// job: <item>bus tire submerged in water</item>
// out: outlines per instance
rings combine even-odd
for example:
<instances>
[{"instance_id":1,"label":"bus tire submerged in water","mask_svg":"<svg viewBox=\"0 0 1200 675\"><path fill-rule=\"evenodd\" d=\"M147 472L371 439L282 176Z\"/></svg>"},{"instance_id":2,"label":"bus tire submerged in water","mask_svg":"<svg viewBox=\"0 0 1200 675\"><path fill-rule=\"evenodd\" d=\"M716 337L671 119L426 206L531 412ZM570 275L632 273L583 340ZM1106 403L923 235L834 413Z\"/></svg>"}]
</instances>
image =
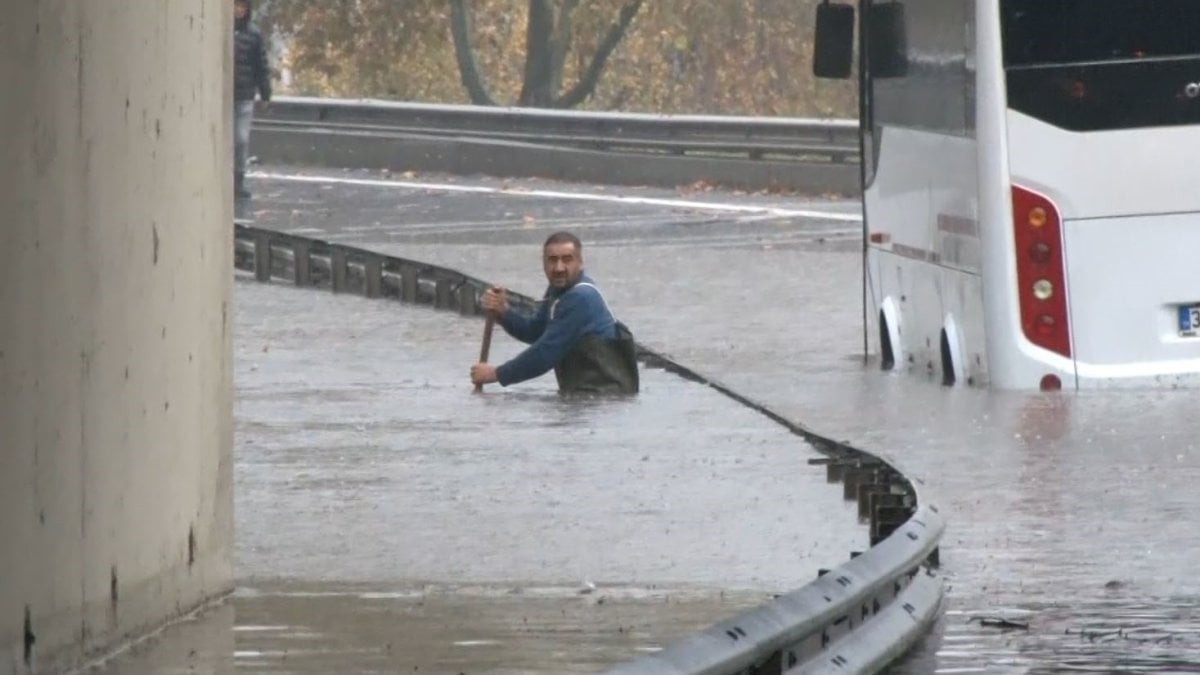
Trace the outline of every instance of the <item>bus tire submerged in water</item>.
<instances>
[{"instance_id":1,"label":"bus tire submerged in water","mask_svg":"<svg viewBox=\"0 0 1200 675\"><path fill-rule=\"evenodd\" d=\"M880 350L881 358L881 369L885 371L889 371L893 369L895 365L895 357L887 318L883 310L880 310L879 315Z\"/></svg>"},{"instance_id":2,"label":"bus tire submerged in water","mask_svg":"<svg viewBox=\"0 0 1200 675\"><path fill-rule=\"evenodd\" d=\"M956 381L956 372L954 366L954 361L947 332L944 327L940 333L940 345L942 376L942 384L945 386L953 386Z\"/></svg>"}]
</instances>

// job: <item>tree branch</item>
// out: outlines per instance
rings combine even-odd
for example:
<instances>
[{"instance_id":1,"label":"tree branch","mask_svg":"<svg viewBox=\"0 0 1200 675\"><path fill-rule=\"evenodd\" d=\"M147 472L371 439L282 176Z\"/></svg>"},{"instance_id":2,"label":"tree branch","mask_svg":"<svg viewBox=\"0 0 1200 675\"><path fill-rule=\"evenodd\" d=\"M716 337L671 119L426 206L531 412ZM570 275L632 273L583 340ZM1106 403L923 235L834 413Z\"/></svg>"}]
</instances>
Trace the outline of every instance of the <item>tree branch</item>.
<instances>
[{"instance_id":1,"label":"tree branch","mask_svg":"<svg viewBox=\"0 0 1200 675\"><path fill-rule=\"evenodd\" d=\"M551 47L552 62L551 60L550 89L556 95L561 90L565 61L570 51L572 39L572 16L579 3L579 0L561 0L558 9Z\"/></svg>"},{"instance_id":2,"label":"tree branch","mask_svg":"<svg viewBox=\"0 0 1200 675\"><path fill-rule=\"evenodd\" d=\"M566 108L574 107L592 95L608 59L622 39L626 31L642 5L644 0L630 0L621 8L617 23L612 25L597 49L590 64L574 87L553 103L553 107Z\"/></svg>"},{"instance_id":3,"label":"tree branch","mask_svg":"<svg viewBox=\"0 0 1200 675\"><path fill-rule=\"evenodd\" d=\"M474 55L471 38L473 32L471 13L466 4L468 0L449 0L451 12L451 26L456 58L462 82L473 104L493 106L497 104L488 91Z\"/></svg>"}]
</instances>

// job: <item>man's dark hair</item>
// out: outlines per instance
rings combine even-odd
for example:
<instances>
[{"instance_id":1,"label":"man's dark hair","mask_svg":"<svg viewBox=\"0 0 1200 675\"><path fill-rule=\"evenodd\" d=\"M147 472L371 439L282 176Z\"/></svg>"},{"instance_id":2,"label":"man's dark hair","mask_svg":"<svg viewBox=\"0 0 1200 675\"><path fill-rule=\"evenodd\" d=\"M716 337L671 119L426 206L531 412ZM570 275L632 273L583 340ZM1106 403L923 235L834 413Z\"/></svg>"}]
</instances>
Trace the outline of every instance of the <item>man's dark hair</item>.
<instances>
[{"instance_id":1,"label":"man's dark hair","mask_svg":"<svg viewBox=\"0 0 1200 675\"><path fill-rule=\"evenodd\" d=\"M582 244L578 237L571 233L564 231L559 231L549 236L544 243L543 250L553 244L572 243L575 248L576 254L582 255Z\"/></svg>"}]
</instances>

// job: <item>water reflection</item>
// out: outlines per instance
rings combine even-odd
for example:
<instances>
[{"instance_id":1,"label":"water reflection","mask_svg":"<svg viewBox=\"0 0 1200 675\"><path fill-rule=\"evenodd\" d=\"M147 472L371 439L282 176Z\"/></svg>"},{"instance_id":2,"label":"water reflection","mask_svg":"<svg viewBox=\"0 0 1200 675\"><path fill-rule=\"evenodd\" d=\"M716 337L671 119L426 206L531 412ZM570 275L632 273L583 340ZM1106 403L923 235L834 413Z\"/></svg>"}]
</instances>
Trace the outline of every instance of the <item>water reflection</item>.
<instances>
[{"instance_id":1,"label":"water reflection","mask_svg":"<svg viewBox=\"0 0 1200 675\"><path fill-rule=\"evenodd\" d=\"M711 623L712 617L732 615L769 600L768 594L749 592L714 593L707 589L677 586L629 587L597 585L593 587L386 585L273 581L245 586L219 607L172 626L92 672L135 675L175 672L231 673L236 672L343 673L581 673L598 672L653 650Z\"/></svg>"}]
</instances>

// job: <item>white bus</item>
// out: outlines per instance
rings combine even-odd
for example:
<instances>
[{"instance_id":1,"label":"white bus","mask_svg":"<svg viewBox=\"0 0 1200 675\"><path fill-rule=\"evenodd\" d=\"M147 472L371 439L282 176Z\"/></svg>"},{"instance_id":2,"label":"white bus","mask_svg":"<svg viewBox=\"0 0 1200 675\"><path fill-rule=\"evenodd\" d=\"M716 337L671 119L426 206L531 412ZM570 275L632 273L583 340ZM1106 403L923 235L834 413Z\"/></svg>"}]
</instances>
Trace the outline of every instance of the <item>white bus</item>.
<instances>
[{"instance_id":1,"label":"white bus","mask_svg":"<svg viewBox=\"0 0 1200 675\"><path fill-rule=\"evenodd\" d=\"M1041 389L1200 384L1200 0L860 0L857 7L827 3L818 7L814 70L818 77L849 77L855 51L859 62L867 331L878 335L883 366L928 371L949 384Z\"/></svg>"}]
</instances>

